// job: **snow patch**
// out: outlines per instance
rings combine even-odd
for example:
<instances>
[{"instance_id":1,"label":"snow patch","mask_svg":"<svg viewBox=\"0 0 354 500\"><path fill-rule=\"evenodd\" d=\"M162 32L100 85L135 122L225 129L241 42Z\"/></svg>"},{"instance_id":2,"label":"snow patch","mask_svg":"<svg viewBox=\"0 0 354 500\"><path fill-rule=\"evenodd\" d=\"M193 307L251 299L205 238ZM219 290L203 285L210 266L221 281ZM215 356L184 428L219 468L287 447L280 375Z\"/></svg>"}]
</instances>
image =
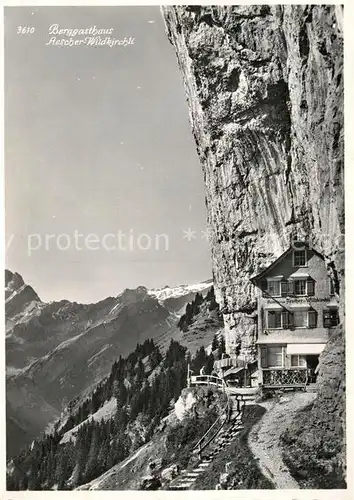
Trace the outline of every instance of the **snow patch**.
<instances>
[{"instance_id":1,"label":"snow patch","mask_svg":"<svg viewBox=\"0 0 354 500\"><path fill-rule=\"evenodd\" d=\"M88 366L89 366L95 361L96 357L100 356L103 352L112 347L112 345L110 344L106 344L104 347L90 358L89 358L88 362Z\"/></svg>"},{"instance_id":2,"label":"snow patch","mask_svg":"<svg viewBox=\"0 0 354 500\"><path fill-rule=\"evenodd\" d=\"M27 285L25 284L24 284L16 290L14 290L12 294L5 300L5 304L9 303L13 298L19 294L25 289ZM7 291L11 291L12 290L8 288Z\"/></svg>"},{"instance_id":3,"label":"snow patch","mask_svg":"<svg viewBox=\"0 0 354 500\"><path fill-rule=\"evenodd\" d=\"M119 301L110 311L108 314L109 315L110 315L121 305Z\"/></svg>"},{"instance_id":4,"label":"snow patch","mask_svg":"<svg viewBox=\"0 0 354 500\"><path fill-rule=\"evenodd\" d=\"M22 368L18 368L11 366L7 366L6 369L6 376L10 377L12 376L16 376L21 374L25 372L25 370L27 367Z\"/></svg>"}]
</instances>

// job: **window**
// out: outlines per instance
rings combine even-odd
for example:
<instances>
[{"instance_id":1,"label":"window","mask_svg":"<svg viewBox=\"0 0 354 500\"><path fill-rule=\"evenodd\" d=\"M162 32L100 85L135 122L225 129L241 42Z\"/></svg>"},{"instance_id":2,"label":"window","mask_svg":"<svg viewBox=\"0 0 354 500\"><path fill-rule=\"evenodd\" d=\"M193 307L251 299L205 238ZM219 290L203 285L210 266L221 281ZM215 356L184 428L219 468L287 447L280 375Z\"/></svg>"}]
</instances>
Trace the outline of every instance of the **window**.
<instances>
[{"instance_id":1,"label":"window","mask_svg":"<svg viewBox=\"0 0 354 500\"><path fill-rule=\"evenodd\" d=\"M280 294L282 297L295 295L294 294L294 282L291 278L289 281L283 280L280 283Z\"/></svg>"},{"instance_id":2,"label":"window","mask_svg":"<svg viewBox=\"0 0 354 500\"><path fill-rule=\"evenodd\" d=\"M287 296L289 294L289 290L288 283L287 281L281 281L280 284L280 295L283 296Z\"/></svg>"},{"instance_id":3,"label":"window","mask_svg":"<svg viewBox=\"0 0 354 500\"><path fill-rule=\"evenodd\" d=\"M280 281L278 280L269 280L268 283L268 288L267 290L269 295L274 296L279 296L280 294Z\"/></svg>"},{"instance_id":4,"label":"window","mask_svg":"<svg viewBox=\"0 0 354 500\"><path fill-rule=\"evenodd\" d=\"M293 266L296 267L301 267L306 266L306 250L295 250L293 253Z\"/></svg>"},{"instance_id":5,"label":"window","mask_svg":"<svg viewBox=\"0 0 354 500\"><path fill-rule=\"evenodd\" d=\"M288 328L292 329L293 327L298 328L317 328L317 311L314 309L307 310L303 309L303 310L300 309L293 312L292 314L288 312L288 326L285 326L285 319L283 316L283 327L284 329Z\"/></svg>"},{"instance_id":6,"label":"window","mask_svg":"<svg viewBox=\"0 0 354 500\"><path fill-rule=\"evenodd\" d=\"M339 323L339 318L338 309L327 309L323 311L323 326L326 328L331 328L337 326Z\"/></svg>"},{"instance_id":7,"label":"window","mask_svg":"<svg viewBox=\"0 0 354 500\"><path fill-rule=\"evenodd\" d=\"M291 355L291 367L306 367L307 365L305 356L296 354L297 355Z\"/></svg>"},{"instance_id":8,"label":"window","mask_svg":"<svg viewBox=\"0 0 354 500\"><path fill-rule=\"evenodd\" d=\"M286 309L279 311L268 311L267 322L267 328L272 329L294 329L294 314ZM307 319L306 321L303 326L307 326ZM306 315L306 310L301 312ZM301 325L302 327L302 320Z\"/></svg>"},{"instance_id":9,"label":"window","mask_svg":"<svg viewBox=\"0 0 354 500\"><path fill-rule=\"evenodd\" d=\"M268 318L267 324L268 328L281 328L282 324L282 315L281 311L268 311Z\"/></svg>"},{"instance_id":10,"label":"window","mask_svg":"<svg viewBox=\"0 0 354 500\"><path fill-rule=\"evenodd\" d=\"M282 347L275 346L277 347L268 347L268 363L269 367L282 367L283 365L283 351Z\"/></svg>"},{"instance_id":11,"label":"window","mask_svg":"<svg viewBox=\"0 0 354 500\"><path fill-rule=\"evenodd\" d=\"M290 279L287 285L287 294L284 295L307 296L315 296L315 282L310 276L306 279L300 279L294 278ZM285 291L285 286L281 289Z\"/></svg>"},{"instance_id":12,"label":"window","mask_svg":"<svg viewBox=\"0 0 354 500\"><path fill-rule=\"evenodd\" d=\"M267 368L267 347L261 347L260 352L261 369L262 368Z\"/></svg>"},{"instance_id":13,"label":"window","mask_svg":"<svg viewBox=\"0 0 354 500\"><path fill-rule=\"evenodd\" d=\"M306 295L306 280L300 279L302 280L295 280L294 283L294 289L295 295L299 295L301 296Z\"/></svg>"},{"instance_id":14,"label":"window","mask_svg":"<svg viewBox=\"0 0 354 500\"><path fill-rule=\"evenodd\" d=\"M305 310L301 310L297 311L294 311L293 316L294 314L294 326L297 328L302 328L307 327L307 311Z\"/></svg>"}]
</instances>

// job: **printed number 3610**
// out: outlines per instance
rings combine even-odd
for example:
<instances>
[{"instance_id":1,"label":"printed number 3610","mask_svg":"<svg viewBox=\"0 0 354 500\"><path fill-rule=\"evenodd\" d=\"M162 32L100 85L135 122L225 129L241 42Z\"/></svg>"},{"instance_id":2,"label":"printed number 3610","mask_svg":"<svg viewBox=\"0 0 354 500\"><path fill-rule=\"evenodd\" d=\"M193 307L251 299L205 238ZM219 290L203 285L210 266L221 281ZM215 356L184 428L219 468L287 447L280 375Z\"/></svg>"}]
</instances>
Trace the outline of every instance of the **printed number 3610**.
<instances>
[{"instance_id":1,"label":"printed number 3610","mask_svg":"<svg viewBox=\"0 0 354 500\"><path fill-rule=\"evenodd\" d=\"M33 27L25 26L18 26L17 29L17 34L23 35L27 35L32 34L35 32L35 28Z\"/></svg>"}]
</instances>

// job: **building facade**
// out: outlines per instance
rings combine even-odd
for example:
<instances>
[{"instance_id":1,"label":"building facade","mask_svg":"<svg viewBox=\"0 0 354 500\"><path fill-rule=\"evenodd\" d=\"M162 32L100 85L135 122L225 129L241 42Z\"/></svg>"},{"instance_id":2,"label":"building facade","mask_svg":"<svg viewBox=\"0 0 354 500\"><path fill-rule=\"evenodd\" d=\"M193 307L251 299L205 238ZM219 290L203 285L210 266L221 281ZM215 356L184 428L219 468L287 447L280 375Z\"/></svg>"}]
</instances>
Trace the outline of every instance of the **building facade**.
<instances>
[{"instance_id":1,"label":"building facade","mask_svg":"<svg viewBox=\"0 0 354 500\"><path fill-rule=\"evenodd\" d=\"M303 245L298 244L297 249L290 248L266 269L250 280L258 289L258 314L257 329L258 373L259 385L265 388L305 386L315 381L319 355L323 350L332 330L339 323L338 304L332 283L327 273L326 265L322 256L315 251Z\"/></svg>"}]
</instances>

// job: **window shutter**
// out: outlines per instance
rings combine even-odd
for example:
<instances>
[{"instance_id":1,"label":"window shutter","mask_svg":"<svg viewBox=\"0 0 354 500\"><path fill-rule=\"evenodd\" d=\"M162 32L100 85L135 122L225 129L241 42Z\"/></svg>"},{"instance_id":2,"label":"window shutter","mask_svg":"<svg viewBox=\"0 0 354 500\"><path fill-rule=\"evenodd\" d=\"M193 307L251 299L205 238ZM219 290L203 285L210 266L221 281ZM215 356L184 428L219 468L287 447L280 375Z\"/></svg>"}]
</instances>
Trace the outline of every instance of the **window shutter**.
<instances>
[{"instance_id":1,"label":"window shutter","mask_svg":"<svg viewBox=\"0 0 354 500\"><path fill-rule=\"evenodd\" d=\"M288 283L288 295L294 295L294 282L293 280L289 280Z\"/></svg>"},{"instance_id":2,"label":"window shutter","mask_svg":"<svg viewBox=\"0 0 354 500\"><path fill-rule=\"evenodd\" d=\"M337 326L339 323L339 313L337 309L336 311L333 317L332 316L332 320L331 322L332 326Z\"/></svg>"},{"instance_id":3,"label":"window shutter","mask_svg":"<svg viewBox=\"0 0 354 500\"><path fill-rule=\"evenodd\" d=\"M287 311L282 311L282 328L284 329L288 329L289 327L289 312Z\"/></svg>"},{"instance_id":4,"label":"window shutter","mask_svg":"<svg viewBox=\"0 0 354 500\"><path fill-rule=\"evenodd\" d=\"M281 296L283 297L288 295L288 282L286 281L281 281L280 285L281 289Z\"/></svg>"},{"instance_id":5,"label":"window shutter","mask_svg":"<svg viewBox=\"0 0 354 500\"><path fill-rule=\"evenodd\" d=\"M310 296L314 296L315 294L315 281L313 279L309 278L307 281L307 295Z\"/></svg>"},{"instance_id":6,"label":"window shutter","mask_svg":"<svg viewBox=\"0 0 354 500\"><path fill-rule=\"evenodd\" d=\"M294 329L294 314L291 312L289 312L288 315L288 326L289 324L288 328L290 329Z\"/></svg>"},{"instance_id":7,"label":"window shutter","mask_svg":"<svg viewBox=\"0 0 354 500\"><path fill-rule=\"evenodd\" d=\"M268 320L267 327L270 328L275 328L275 315L274 311L268 311Z\"/></svg>"},{"instance_id":8,"label":"window shutter","mask_svg":"<svg viewBox=\"0 0 354 500\"><path fill-rule=\"evenodd\" d=\"M260 351L261 353L261 368L267 368L267 348L265 347L261 347Z\"/></svg>"},{"instance_id":9,"label":"window shutter","mask_svg":"<svg viewBox=\"0 0 354 500\"><path fill-rule=\"evenodd\" d=\"M315 310L309 310L308 313L308 327L311 328L316 328L317 326L317 311Z\"/></svg>"},{"instance_id":10,"label":"window shutter","mask_svg":"<svg viewBox=\"0 0 354 500\"><path fill-rule=\"evenodd\" d=\"M267 281L268 280L265 279L261 280L260 285L262 292L262 296L267 296L266 291L267 293Z\"/></svg>"}]
</instances>

